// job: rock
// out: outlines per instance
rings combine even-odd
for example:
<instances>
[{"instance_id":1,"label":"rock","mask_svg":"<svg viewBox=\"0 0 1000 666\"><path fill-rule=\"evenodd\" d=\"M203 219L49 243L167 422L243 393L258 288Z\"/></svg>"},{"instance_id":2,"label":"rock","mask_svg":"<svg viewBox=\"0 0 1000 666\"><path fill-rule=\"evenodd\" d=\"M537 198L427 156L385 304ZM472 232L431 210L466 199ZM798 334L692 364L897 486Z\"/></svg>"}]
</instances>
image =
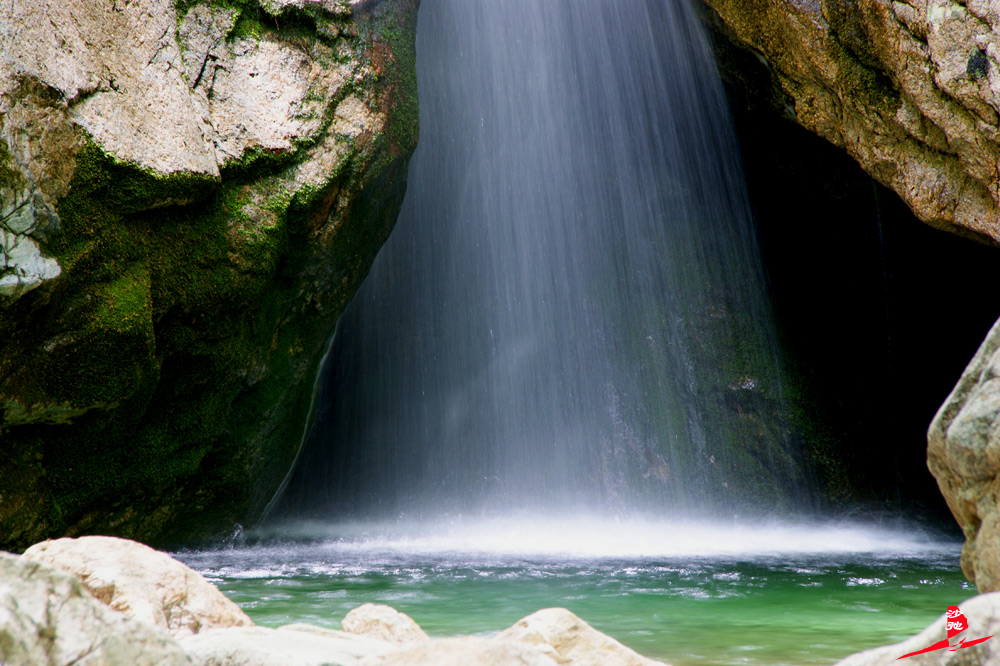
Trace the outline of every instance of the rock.
<instances>
[{"instance_id":1,"label":"rock","mask_svg":"<svg viewBox=\"0 0 1000 666\"><path fill-rule=\"evenodd\" d=\"M418 134L413 43L417 0L385 0L358 8L345 0L251 0L239 3L81 0L71 3L0 2L0 344L0 418L5 454L0 460L0 548L20 550L47 537L110 534L163 544L221 535L261 517L292 464L302 439L318 364L337 320L394 224L403 197L407 164Z\"/></svg>"},{"instance_id":2,"label":"rock","mask_svg":"<svg viewBox=\"0 0 1000 666\"><path fill-rule=\"evenodd\" d=\"M342 621L342 629L346 632L400 644L429 640L427 634L409 616L386 605L368 603L351 610Z\"/></svg>"},{"instance_id":3,"label":"rock","mask_svg":"<svg viewBox=\"0 0 1000 666\"><path fill-rule=\"evenodd\" d=\"M1000 591L1000 509L997 505L997 491L1000 480L1000 320L993 327L956 385L934 418L928 433L927 465L935 477L953 515L963 530L966 540L962 550L961 565L966 576L977 585L980 592Z\"/></svg>"},{"instance_id":4,"label":"rock","mask_svg":"<svg viewBox=\"0 0 1000 666\"><path fill-rule=\"evenodd\" d=\"M208 629L253 625L248 616L214 586L188 567L167 555L136 542L112 537L90 536L76 539L66 538L40 543L26 550L23 557L49 564L76 576L96 598L129 617L164 629L178 639Z\"/></svg>"},{"instance_id":5,"label":"rock","mask_svg":"<svg viewBox=\"0 0 1000 666\"><path fill-rule=\"evenodd\" d=\"M514 641L506 641L477 637L462 637L458 638L437 639L413 644L399 648L380 656L367 658L359 663L360 666L554 666L565 663L557 661L533 647Z\"/></svg>"},{"instance_id":6,"label":"rock","mask_svg":"<svg viewBox=\"0 0 1000 666\"><path fill-rule=\"evenodd\" d=\"M241 627L225 629L213 629L182 639L180 644L203 666L351 666L362 663L363 658L380 655L394 648L392 644L350 634L300 625L292 625L279 629L260 627Z\"/></svg>"},{"instance_id":7,"label":"rock","mask_svg":"<svg viewBox=\"0 0 1000 666\"><path fill-rule=\"evenodd\" d=\"M107 607L91 595L77 578L40 562L0 553L0 662L8 666L149 666L179 666L192 664L191 659L175 640L163 631L140 622L133 621Z\"/></svg>"},{"instance_id":8,"label":"rock","mask_svg":"<svg viewBox=\"0 0 1000 666\"><path fill-rule=\"evenodd\" d=\"M737 0L704 0L715 12L717 32L767 64L773 82L772 105L785 115L845 150L880 182L896 191L923 222L992 244L1000 244L1000 177L996 166L1000 159L998 101L1000 93L1000 15L990 2L956 0L914 0L906 2L820 0L816 2L776 0L748 3Z\"/></svg>"},{"instance_id":9,"label":"rock","mask_svg":"<svg viewBox=\"0 0 1000 666\"><path fill-rule=\"evenodd\" d=\"M902 656L931 646L947 637L946 618L944 614L919 634L903 642L854 654L837 663L836 666L886 666L900 663L912 666L992 664L1000 660L1000 617L1000 594L979 595L958 605L968 621L970 627L963 633L951 638L951 644L955 645L961 640L970 641L992 635L996 637L979 644L953 651L943 649L909 657L901 662L896 661Z\"/></svg>"},{"instance_id":10,"label":"rock","mask_svg":"<svg viewBox=\"0 0 1000 666\"><path fill-rule=\"evenodd\" d=\"M608 636L596 630L576 615L564 608L550 608L538 611L520 620L514 625L497 636L498 640L519 642L533 646L552 657L556 663L578 666L664 666L663 663L642 656Z\"/></svg>"}]
</instances>

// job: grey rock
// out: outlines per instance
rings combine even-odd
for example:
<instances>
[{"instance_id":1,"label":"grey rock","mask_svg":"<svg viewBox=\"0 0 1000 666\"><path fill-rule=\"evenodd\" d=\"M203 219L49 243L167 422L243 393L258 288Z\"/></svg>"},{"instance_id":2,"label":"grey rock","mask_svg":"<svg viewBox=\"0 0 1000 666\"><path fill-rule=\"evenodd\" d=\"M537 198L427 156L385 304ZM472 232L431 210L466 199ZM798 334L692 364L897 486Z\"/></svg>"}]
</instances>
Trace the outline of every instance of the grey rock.
<instances>
[{"instance_id":1,"label":"grey rock","mask_svg":"<svg viewBox=\"0 0 1000 666\"><path fill-rule=\"evenodd\" d=\"M1000 507L997 503L997 485L1000 480L1000 320L992 328L955 387L935 416L928 433L928 467L935 477L953 515L963 530L966 540L962 550L961 565L966 576L977 585L980 592L1000 591Z\"/></svg>"}]
</instances>

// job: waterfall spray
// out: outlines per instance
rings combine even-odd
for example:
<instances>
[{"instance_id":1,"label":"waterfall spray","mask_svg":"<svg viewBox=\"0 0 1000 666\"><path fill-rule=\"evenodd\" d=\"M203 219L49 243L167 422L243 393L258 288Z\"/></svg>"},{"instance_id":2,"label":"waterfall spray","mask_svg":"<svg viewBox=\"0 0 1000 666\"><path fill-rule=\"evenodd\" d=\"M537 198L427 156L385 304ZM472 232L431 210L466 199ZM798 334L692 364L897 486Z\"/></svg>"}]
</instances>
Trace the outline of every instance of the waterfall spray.
<instances>
[{"instance_id":1,"label":"waterfall spray","mask_svg":"<svg viewBox=\"0 0 1000 666\"><path fill-rule=\"evenodd\" d=\"M417 43L422 139L411 164L407 196L397 227L339 326L326 379L331 410L317 422L284 505L291 514L338 517L430 516L560 509L622 517L635 514L742 515L811 502L807 467L782 421L782 368L731 121L707 39L687 4L672 0L423 0Z\"/></svg>"}]
</instances>

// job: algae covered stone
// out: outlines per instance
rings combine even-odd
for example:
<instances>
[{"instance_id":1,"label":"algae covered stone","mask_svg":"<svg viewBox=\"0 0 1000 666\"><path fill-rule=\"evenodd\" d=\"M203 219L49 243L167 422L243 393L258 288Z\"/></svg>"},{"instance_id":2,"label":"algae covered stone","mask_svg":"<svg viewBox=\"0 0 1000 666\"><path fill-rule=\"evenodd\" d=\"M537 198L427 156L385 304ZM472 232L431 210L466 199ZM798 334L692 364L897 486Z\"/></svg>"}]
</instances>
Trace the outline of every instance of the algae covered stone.
<instances>
[{"instance_id":1,"label":"algae covered stone","mask_svg":"<svg viewBox=\"0 0 1000 666\"><path fill-rule=\"evenodd\" d=\"M0 276L0 425L6 453L0 463L0 547L17 550L50 536L105 533L164 544L221 534L259 518L295 458L306 421L317 366L340 313L353 294L395 221L405 188L405 171L418 134L413 46L416 1L292 3L141 0L119 4L87 0L73 3L5 3L0 13L0 175Z\"/></svg>"}]
</instances>

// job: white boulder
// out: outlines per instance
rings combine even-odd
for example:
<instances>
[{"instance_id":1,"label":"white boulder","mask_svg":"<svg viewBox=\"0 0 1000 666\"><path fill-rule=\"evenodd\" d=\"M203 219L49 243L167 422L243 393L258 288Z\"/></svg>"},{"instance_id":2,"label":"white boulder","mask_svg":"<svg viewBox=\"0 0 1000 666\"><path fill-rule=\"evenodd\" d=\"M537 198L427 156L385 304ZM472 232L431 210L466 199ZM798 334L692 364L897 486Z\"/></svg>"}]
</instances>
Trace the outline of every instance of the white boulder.
<instances>
[{"instance_id":1,"label":"white boulder","mask_svg":"<svg viewBox=\"0 0 1000 666\"><path fill-rule=\"evenodd\" d=\"M28 549L22 557L50 564L78 577L96 598L128 616L162 628L178 638L198 633L206 629L253 625L245 613L214 586L188 567L167 555L134 541L105 536L86 536L75 539L66 538L42 542Z\"/></svg>"},{"instance_id":2,"label":"white boulder","mask_svg":"<svg viewBox=\"0 0 1000 666\"><path fill-rule=\"evenodd\" d=\"M361 635L394 643L403 644L429 640L427 635L411 617L386 605L368 603L351 610L341 623L343 631L353 634Z\"/></svg>"},{"instance_id":3,"label":"white boulder","mask_svg":"<svg viewBox=\"0 0 1000 666\"><path fill-rule=\"evenodd\" d=\"M190 666L193 662L177 642L164 631L140 622L132 621L98 601L74 576L43 563L0 552L0 664L7 666L166 666Z\"/></svg>"},{"instance_id":4,"label":"white boulder","mask_svg":"<svg viewBox=\"0 0 1000 666\"><path fill-rule=\"evenodd\" d=\"M516 642L469 636L457 638L438 639L411 644L394 650L378 657L369 658L361 662L359 666L556 666L561 663L544 654L532 646Z\"/></svg>"},{"instance_id":5,"label":"white boulder","mask_svg":"<svg viewBox=\"0 0 1000 666\"><path fill-rule=\"evenodd\" d=\"M362 663L362 659L383 654L395 648L394 644L332 630L302 625L290 625L279 629L260 627L240 627L208 630L181 640L181 645L203 666L352 666Z\"/></svg>"},{"instance_id":6,"label":"white boulder","mask_svg":"<svg viewBox=\"0 0 1000 666\"><path fill-rule=\"evenodd\" d=\"M610 637L595 629L565 608L550 608L538 611L520 620L514 625L497 636L498 640L519 642L533 646L554 658L558 663L576 666L665 666L660 662L644 657Z\"/></svg>"}]
</instances>

